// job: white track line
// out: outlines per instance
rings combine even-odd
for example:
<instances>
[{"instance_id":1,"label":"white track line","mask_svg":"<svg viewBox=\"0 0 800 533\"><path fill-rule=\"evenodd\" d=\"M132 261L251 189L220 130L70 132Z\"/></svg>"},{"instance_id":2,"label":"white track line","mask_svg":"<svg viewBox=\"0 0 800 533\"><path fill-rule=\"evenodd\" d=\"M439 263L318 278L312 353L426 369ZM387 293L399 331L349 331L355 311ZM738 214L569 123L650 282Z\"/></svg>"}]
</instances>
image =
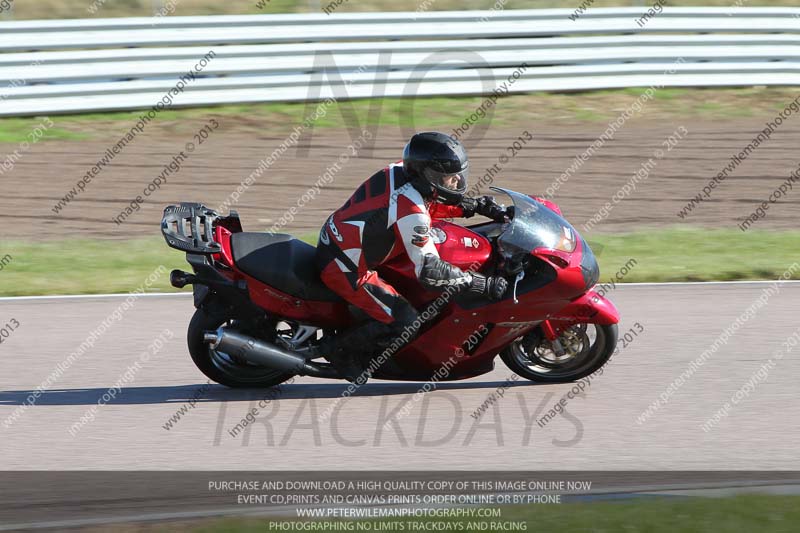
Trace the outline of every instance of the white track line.
<instances>
[{"instance_id":1,"label":"white track line","mask_svg":"<svg viewBox=\"0 0 800 533\"><path fill-rule=\"evenodd\" d=\"M82 299L101 299L126 298L133 293L115 293L113 294L91 294L67 295L24 296L0 297L0 302L7 301L24 301L47 300ZM193 292L176 292L172 293L148 293L138 294L136 298L151 297L177 297L192 296Z\"/></svg>"},{"instance_id":2,"label":"white track line","mask_svg":"<svg viewBox=\"0 0 800 533\"><path fill-rule=\"evenodd\" d=\"M634 282L630 283L622 282L617 282L620 287L629 286L663 286L685 285L689 286L706 285L744 285L751 284L756 285L769 284L777 282L783 284L799 284L800 280L739 280L737 281L714 281L692 282ZM608 283L607 281L599 280L599 283Z\"/></svg>"},{"instance_id":3,"label":"white track line","mask_svg":"<svg viewBox=\"0 0 800 533\"><path fill-rule=\"evenodd\" d=\"M693 282L636 282L630 283L618 282L620 287L633 286L649 287L668 286L738 285L758 285L769 284L777 282L783 284L800 284L800 280L742 280L740 281L715 281ZM0 297L0 302L7 301L11 302L16 301L54 300L73 299L95 299L126 298L132 293L116 293L112 294L90 294L68 295L22 296ZM139 298L146 297L180 297L191 296L193 292L175 292L171 293L146 293L137 295ZM608 281L599 280L602 283L608 283Z\"/></svg>"}]
</instances>

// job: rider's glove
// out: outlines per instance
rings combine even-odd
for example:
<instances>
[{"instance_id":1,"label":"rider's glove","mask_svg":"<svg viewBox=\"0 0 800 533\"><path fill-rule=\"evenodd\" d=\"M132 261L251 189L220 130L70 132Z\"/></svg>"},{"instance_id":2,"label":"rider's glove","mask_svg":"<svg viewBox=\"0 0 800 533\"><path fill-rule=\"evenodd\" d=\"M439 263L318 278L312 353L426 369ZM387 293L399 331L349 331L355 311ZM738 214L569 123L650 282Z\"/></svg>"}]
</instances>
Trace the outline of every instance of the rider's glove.
<instances>
[{"instance_id":1,"label":"rider's glove","mask_svg":"<svg viewBox=\"0 0 800 533\"><path fill-rule=\"evenodd\" d=\"M493 196L486 195L478 198L474 198L467 196L463 197L460 203L463 211L463 217L468 218L478 214L499 222L504 222L507 211L497 204Z\"/></svg>"},{"instance_id":2,"label":"rider's glove","mask_svg":"<svg viewBox=\"0 0 800 533\"><path fill-rule=\"evenodd\" d=\"M464 218L469 218L475 215L477 208L477 201L475 198L468 196L464 196L459 204L462 208Z\"/></svg>"},{"instance_id":3,"label":"rider's glove","mask_svg":"<svg viewBox=\"0 0 800 533\"><path fill-rule=\"evenodd\" d=\"M498 276L483 276L482 274L472 273L472 280L469 289L472 292L480 294L491 300L498 300L502 299L506 292L509 284L505 278Z\"/></svg>"},{"instance_id":4,"label":"rider's glove","mask_svg":"<svg viewBox=\"0 0 800 533\"><path fill-rule=\"evenodd\" d=\"M497 204L493 196L482 196L476 200L477 205L475 213L484 216L498 222L505 222L506 209Z\"/></svg>"}]
</instances>

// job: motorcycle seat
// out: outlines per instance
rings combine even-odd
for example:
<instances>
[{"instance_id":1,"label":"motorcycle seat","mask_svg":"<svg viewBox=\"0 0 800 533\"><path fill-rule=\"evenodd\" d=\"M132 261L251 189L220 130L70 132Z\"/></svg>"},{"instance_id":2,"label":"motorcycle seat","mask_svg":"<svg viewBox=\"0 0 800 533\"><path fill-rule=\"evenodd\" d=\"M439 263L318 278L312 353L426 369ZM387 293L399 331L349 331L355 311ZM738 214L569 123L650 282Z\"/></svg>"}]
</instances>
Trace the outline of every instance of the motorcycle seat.
<instances>
[{"instance_id":1,"label":"motorcycle seat","mask_svg":"<svg viewBox=\"0 0 800 533\"><path fill-rule=\"evenodd\" d=\"M231 234L231 245L234 262L237 268L256 279L286 293L306 300L319 301L337 301L342 299L327 287L320 279L315 260L316 248L287 234L280 234L253 232L239 232Z\"/></svg>"}]
</instances>

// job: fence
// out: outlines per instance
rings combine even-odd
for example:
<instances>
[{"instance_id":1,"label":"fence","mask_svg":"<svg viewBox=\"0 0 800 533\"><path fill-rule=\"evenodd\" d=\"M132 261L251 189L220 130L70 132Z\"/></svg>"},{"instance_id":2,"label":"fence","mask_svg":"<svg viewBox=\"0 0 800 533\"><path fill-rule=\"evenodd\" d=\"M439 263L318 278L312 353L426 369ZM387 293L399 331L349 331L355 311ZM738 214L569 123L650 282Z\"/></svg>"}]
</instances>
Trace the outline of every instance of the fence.
<instances>
[{"instance_id":1,"label":"fence","mask_svg":"<svg viewBox=\"0 0 800 533\"><path fill-rule=\"evenodd\" d=\"M590 8L573 20L573 9L555 9L410 13L358 13L136 18L0 22L0 117L150 108L212 49L216 55L173 101L175 107L235 103L314 100L333 96L340 98L486 94L524 63L529 66L509 88L510 92L573 91L656 85L686 86L800 85L800 8L672 8L668 7L641 25L644 8Z\"/></svg>"}]
</instances>

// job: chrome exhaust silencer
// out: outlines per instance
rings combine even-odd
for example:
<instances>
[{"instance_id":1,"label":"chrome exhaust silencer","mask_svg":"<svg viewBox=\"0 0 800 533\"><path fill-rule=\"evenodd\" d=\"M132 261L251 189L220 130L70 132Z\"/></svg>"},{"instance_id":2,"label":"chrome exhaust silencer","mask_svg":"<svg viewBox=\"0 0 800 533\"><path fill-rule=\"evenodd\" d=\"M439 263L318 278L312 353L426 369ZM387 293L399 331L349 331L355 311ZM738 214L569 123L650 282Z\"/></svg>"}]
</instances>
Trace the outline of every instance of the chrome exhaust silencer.
<instances>
[{"instance_id":1,"label":"chrome exhaust silencer","mask_svg":"<svg viewBox=\"0 0 800 533\"><path fill-rule=\"evenodd\" d=\"M317 377L334 378L341 377L337 371L328 365L322 365L308 361L303 357L285 350L275 345L244 334L227 330L221 328L214 332L205 332L204 337L204 342L208 343L212 348L230 355L240 357L254 364L292 373Z\"/></svg>"}]
</instances>

